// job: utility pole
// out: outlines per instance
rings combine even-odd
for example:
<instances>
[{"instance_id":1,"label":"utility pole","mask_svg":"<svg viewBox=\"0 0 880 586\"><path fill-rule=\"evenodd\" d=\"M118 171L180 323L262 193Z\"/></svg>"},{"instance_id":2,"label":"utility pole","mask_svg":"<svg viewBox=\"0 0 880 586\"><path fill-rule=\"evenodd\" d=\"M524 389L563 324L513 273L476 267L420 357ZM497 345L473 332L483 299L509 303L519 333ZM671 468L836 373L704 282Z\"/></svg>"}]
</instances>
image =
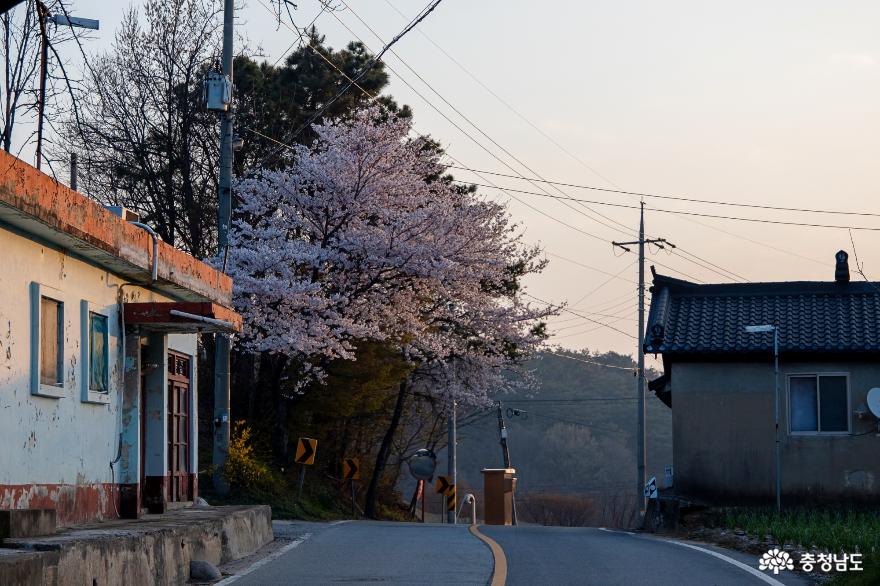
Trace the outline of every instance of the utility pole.
<instances>
[{"instance_id":1,"label":"utility pole","mask_svg":"<svg viewBox=\"0 0 880 586\"><path fill-rule=\"evenodd\" d=\"M37 0L36 5L41 42L40 55L40 68L37 125L36 162L36 168L41 170L42 158L43 130L44 123L45 103L45 98L47 75L48 47L49 43L46 23L49 16L49 12L45 4L41 1Z\"/></svg>"},{"instance_id":2,"label":"utility pole","mask_svg":"<svg viewBox=\"0 0 880 586\"><path fill-rule=\"evenodd\" d=\"M36 0L36 7L41 41L40 54L40 73L38 94L37 137L35 157L36 161L35 165L37 169L41 169L42 162L44 117L45 117L45 98L48 67L48 57L49 41L47 27L47 22L51 21L56 25L65 25L75 28L81 28L99 30L99 20L74 17L69 17L66 12L62 14L50 15L48 8L41 0Z\"/></svg>"},{"instance_id":3,"label":"utility pole","mask_svg":"<svg viewBox=\"0 0 880 586\"><path fill-rule=\"evenodd\" d=\"M450 402L451 406L450 408L451 412L448 419L448 445L447 449L448 461L447 474L451 481L457 497L458 490L457 481L457 452L456 407L455 394L453 390ZM456 517L456 510L447 511L447 523L455 524L457 520ZM446 505L444 498L444 506Z\"/></svg>"},{"instance_id":4,"label":"utility pole","mask_svg":"<svg viewBox=\"0 0 880 586\"><path fill-rule=\"evenodd\" d=\"M223 259L223 271L226 269L226 257L228 250L228 232L231 219L231 194L233 151L233 115L231 111L231 93L233 74L233 42L234 0L224 0L223 40L221 65L223 78L221 82L225 92L220 102L227 107L220 109L220 151L218 207L218 253ZM222 476L222 469L227 457L230 435L230 355L231 341L228 334L220 333L215 338L214 407L214 444L213 448L214 486L218 493L226 494L230 488Z\"/></svg>"},{"instance_id":5,"label":"utility pole","mask_svg":"<svg viewBox=\"0 0 880 586\"><path fill-rule=\"evenodd\" d=\"M508 433L504 422L501 403L499 400L497 407L498 422L500 441L502 447L502 451L504 468L510 468L511 466L509 451L507 441Z\"/></svg>"},{"instance_id":6,"label":"utility pole","mask_svg":"<svg viewBox=\"0 0 880 586\"><path fill-rule=\"evenodd\" d=\"M502 404L499 400L497 408L498 410L498 420L500 440L502 451L504 468L507 469L511 468L511 463L509 449L507 441L508 435L503 416ZM514 526L518 525L515 500L515 493L511 494L512 502L512 523Z\"/></svg>"},{"instance_id":7,"label":"utility pole","mask_svg":"<svg viewBox=\"0 0 880 586\"><path fill-rule=\"evenodd\" d=\"M675 248L673 244L662 238L652 239L645 239L644 222L644 201L641 201L640 209L639 240L630 242L611 242L614 246L619 247L626 251L631 252L628 246L638 245L639 278L638 291L638 336L637 359L638 363L637 384L638 409L637 444L637 497L643 517L647 506L644 490L646 482L646 388L644 364L644 347L645 313L644 309L645 277L645 244L654 244L661 248L668 246Z\"/></svg>"},{"instance_id":8,"label":"utility pole","mask_svg":"<svg viewBox=\"0 0 880 586\"><path fill-rule=\"evenodd\" d=\"M78 157L76 152L72 152L70 155L70 188L74 191L78 191Z\"/></svg>"}]
</instances>

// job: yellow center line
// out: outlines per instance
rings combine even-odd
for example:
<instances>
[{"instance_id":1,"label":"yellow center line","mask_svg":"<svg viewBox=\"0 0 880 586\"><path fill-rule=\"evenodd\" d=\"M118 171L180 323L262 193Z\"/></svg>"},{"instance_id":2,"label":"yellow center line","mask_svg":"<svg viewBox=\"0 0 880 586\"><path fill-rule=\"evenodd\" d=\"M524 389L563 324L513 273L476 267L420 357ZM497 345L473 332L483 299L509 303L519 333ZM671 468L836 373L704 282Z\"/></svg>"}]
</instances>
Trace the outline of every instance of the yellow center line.
<instances>
[{"instance_id":1,"label":"yellow center line","mask_svg":"<svg viewBox=\"0 0 880 586\"><path fill-rule=\"evenodd\" d=\"M489 537L481 533L476 525L471 525L469 529L472 534L488 545L492 552L494 559L494 568L491 582L491 586L505 586L507 575L507 561L504 551L498 543Z\"/></svg>"}]
</instances>

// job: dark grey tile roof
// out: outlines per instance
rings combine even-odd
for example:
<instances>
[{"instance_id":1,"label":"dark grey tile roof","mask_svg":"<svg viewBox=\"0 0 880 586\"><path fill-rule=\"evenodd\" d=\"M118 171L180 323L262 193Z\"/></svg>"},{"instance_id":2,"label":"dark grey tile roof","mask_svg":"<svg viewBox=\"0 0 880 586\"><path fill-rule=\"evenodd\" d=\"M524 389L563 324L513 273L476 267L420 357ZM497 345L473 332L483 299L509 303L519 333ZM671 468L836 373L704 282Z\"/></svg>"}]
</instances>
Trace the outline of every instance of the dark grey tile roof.
<instances>
[{"instance_id":1,"label":"dark grey tile roof","mask_svg":"<svg viewBox=\"0 0 880 586\"><path fill-rule=\"evenodd\" d=\"M754 334L745 332L745 326L770 324L779 327L780 353L829 354L880 353L880 284L863 282L798 282L721 284L700 285L656 274L653 285L651 305L646 330L644 351L668 356L757 354L772 351L773 333Z\"/></svg>"}]
</instances>

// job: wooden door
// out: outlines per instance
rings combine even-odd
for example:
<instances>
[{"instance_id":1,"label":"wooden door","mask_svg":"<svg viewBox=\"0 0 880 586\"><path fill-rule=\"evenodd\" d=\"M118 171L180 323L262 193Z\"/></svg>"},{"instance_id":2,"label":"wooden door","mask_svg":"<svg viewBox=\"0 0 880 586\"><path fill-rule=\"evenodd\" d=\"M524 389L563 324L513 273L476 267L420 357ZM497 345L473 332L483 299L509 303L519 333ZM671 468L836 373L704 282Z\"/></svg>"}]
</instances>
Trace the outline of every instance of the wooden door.
<instances>
[{"instance_id":1,"label":"wooden door","mask_svg":"<svg viewBox=\"0 0 880 586\"><path fill-rule=\"evenodd\" d=\"M192 500L190 450L190 357L175 353L169 353L168 362L168 459L169 467L168 474L170 482L169 495L169 502L182 502Z\"/></svg>"}]
</instances>

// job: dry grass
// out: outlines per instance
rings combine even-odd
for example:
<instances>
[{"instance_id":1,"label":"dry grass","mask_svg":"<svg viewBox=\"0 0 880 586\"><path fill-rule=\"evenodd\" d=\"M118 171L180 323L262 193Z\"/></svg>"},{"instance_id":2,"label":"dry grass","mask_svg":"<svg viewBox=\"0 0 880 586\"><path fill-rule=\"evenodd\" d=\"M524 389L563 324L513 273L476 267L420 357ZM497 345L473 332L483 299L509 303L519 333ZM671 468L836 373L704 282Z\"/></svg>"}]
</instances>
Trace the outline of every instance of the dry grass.
<instances>
[{"instance_id":1,"label":"dry grass","mask_svg":"<svg viewBox=\"0 0 880 586\"><path fill-rule=\"evenodd\" d=\"M540 492L517 494L517 510L520 521L549 526L581 527L586 526L598 526L628 528L634 524L636 517L636 500L623 495L592 495Z\"/></svg>"}]
</instances>

